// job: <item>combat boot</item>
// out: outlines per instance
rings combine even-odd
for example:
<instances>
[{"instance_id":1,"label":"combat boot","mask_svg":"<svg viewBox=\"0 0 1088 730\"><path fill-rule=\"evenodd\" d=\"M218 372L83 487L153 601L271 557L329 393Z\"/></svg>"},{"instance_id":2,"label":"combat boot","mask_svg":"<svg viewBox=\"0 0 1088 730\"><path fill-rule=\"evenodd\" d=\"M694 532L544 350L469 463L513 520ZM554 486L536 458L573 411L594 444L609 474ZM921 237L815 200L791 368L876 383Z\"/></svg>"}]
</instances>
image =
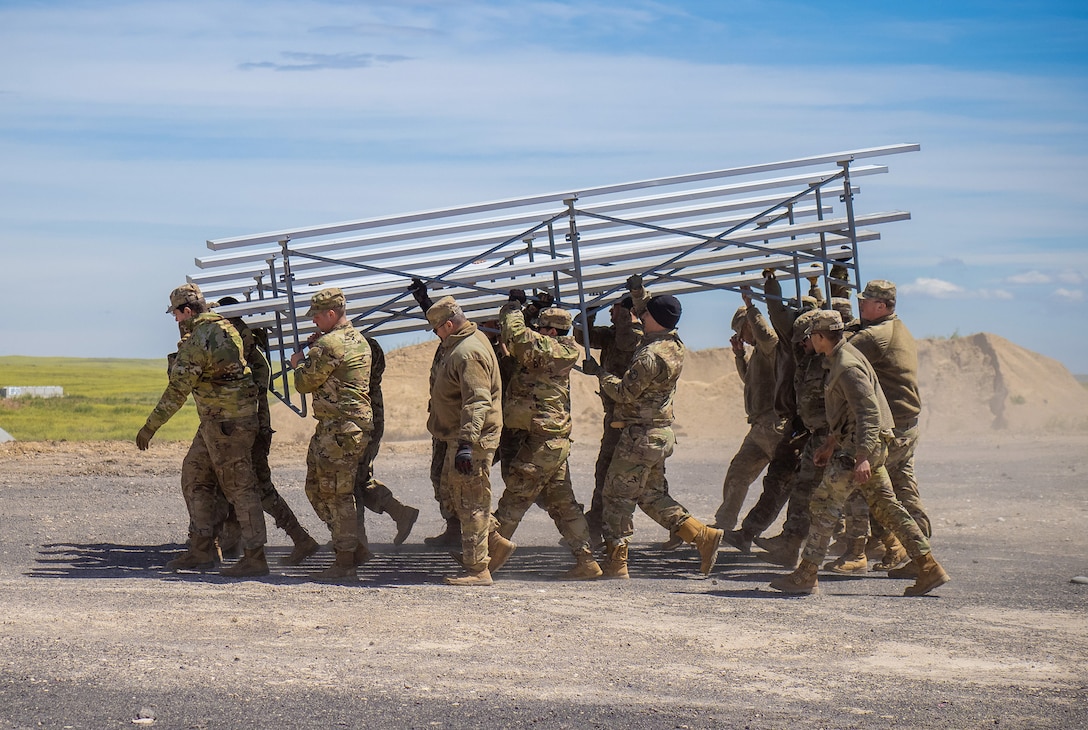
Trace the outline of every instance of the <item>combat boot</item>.
<instances>
[{"instance_id":1,"label":"combat boot","mask_svg":"<svg viewBox=\"0 0 1088 730\"><path fill-rule=\"evenodd\" d=\"M874 565L874 570L881 571L888 571L901 566L908 562L910 558L903 546L893 534L889 533L883 540L885 547L885 553L883 558L880 563Z\"/></svg>"},{"instance_id":2,"label":"combat boot","mask_svg":"<svg viewBox=\"0 0 1088 730\"><path fill-rule=\"evenodd\" d=\"M396 534L393 540L393 545L400 545L405 541L411 532L416 521L419 515L419 509L405 505L399 502L394 501L394 504L386 508L387 513L394 520L397 530ZM458 539L460 538L458 526Z\"/></svg>"},{"instance_id":3,"label":"combat boot","mask_svg":"<svg viewBox=\"0 0 1088 730\"><path fill-rule=\"evenodd\" d=\"M686 542L695 544L699 552L701 560L700 570L704 575L708 575L715 565L718 551L724 535L724 530L706 526L693 517L689 517L679 525L678 533Z\"/></svg>"},{"instance_id":4,"label":"combat boot","mask_svg":"<svg viewBox=\"0 0 1088 730\"><path fill-rule=\"evenodd\" d=\"M824 565L824 569L838 574L851 575L864 574L868 572L868 562L865 551L866 538L853 538L848 541L846 549L842 555L834 561L830 561Z\"/></svg>"},{"instance_id":5,"label":"combat boot","mask_svg":"<svg viewBox=\"0 0 1088 730\"><path fill-rule=\"evenodd\" d=\"M600 566L593 557L591 553L581 553L576 556L577 561L576 565L564 573L560 580L592 580L602 576L603 572Z\"/></svg>"},{"instance_id":6,"label":"combat boot","mask_svg":"<svg viewBox=\"0 0 1088 730\"><path fill-rule=\"evenodd\" d=\"M931 553L927 553L913 560L918 565L918 574L915 584L906 588L903 596L921 596L948 582L950 577L933 557Z\"/></svg>"},{"instance_id":7,"label":"combat boot","mask_svg":"<svg viewBox=\"0 0 1088 730\"><path fill-rule=\"evenodd\" d=\"M357 547L352 554L355 567L356 566L360 566L368 562L373 558L373 554L370 550L368 545L365 541L360 541Z\"/></svg>"},{"instance_id":8,"label":"combat boot","mask_svg":"<svg viewBox=\"0 0 1088 730\"><path fill-rule=\"evenodd\" d=\"M504 537L496 531L490 531L487 540L489 559L488 571L493 572L498 571L505 563L517 548L517 545Z\"/></svg>"},{"instance_id":9,"label":"combat boot","mask_svg":"<svg viewBox=\"0 0 1088 730\"><path fill-rule=\"evenodd\" d=\"M301 525L297 525L288 533L294 544L292 551L289 555L285 556L280 559L280 564L288 566L297 566L314 554L320 549L320 545L314 539Z\"/></svg>"},{"instance_id":10,"label":"combat boot","mask_svg":"<svg viewBox=\"0 0 1088 730\"><path fill-rule=\"evenodd\" d=\"M743 528L738 530L727 531L723 535L723 541L734 547L742 553L751 553L752 537L745 532Z\"/></svg>"},{"instance_id":11,"label":"combat boot","mask_svg":"<svg viewBox=\"0 0 1088 730\"><path fill-rule=\"evenodd\" d=\"M448 577L443 580L447 585L461 586L489 586L493 584L493 580L489 569L485 568L479 571L466 570L465 574L455 577Z\"/></svg>"},{"instance_id":12,"label":"combat boot","mask_svg":"<svg viewBox=\"0 0 1088 730\"><path fill-rule=\"evenodd\" d=\"M797 536L785 536L785 540L772 549L764 553L757 553L757 557L765 562L781 566L792 570L798 567L801 550L804 544L804 538Z\"/></svg>"},{"instance_id":13,"label":"combat boot","mask_svg":"<svg viewBox=\"0 0 1088 730\"><path fill-rule=\"evenodd\" d=\"M628 545L624 542L610 543L606 547L607 556L605 564L603 567L603 577L611 579L629 579L628 564Z\"/></svg>"},{"instance_id":14,"label":"combat boot","mask_svg":"<svg viewBox=\"0 0 1088 730\"><path fill-rule=\"evenodd\" d=\"M218 562L213 538L204 536L192 535L190 539L190 545L187 551L178 557L166 562L165 569L172 571L185 570L193 570L204 571L214 568Z\"/></svg>"},{"instance_id":15,"label":"combat boot","mask_svg":"<svg viewBox=\"0 0 1088 730\"><path fill-rule=\"evenodd\" d=\"M222 523L219 527L216 539L219 549L220 554L223 559L239 559L243 554L241 542L241 528L235 517L231 516Z\"/></svg>"},{"instance_id":16,"label":"combat boot","mask_svg":"<svg viewBox=\"0 0 1088 730\"><path fill-rule=\"evenodd\" d=\"M671 551L676 549L685 544L683 539L674 531L672 531L668 540L660 545L660 549L664 551Z\"/></svg>"},{"instance_id":17,"label":"combat boot","mask_svg":"<svg viewBox=\"0 0 1088 730\"><path fill-rule=\"evenodd\" d=\"M888 571L888 577L895 579L914 579L918 577L918 566L915 561L911 561L900 567Z\"/></svg>"},{"instance_id":18,"label":"combat boot","mask_svg":"<svg viewBox=\"0 0 1088 730\"><path fill-rule=\"evenodd\" d=\"M778 535L771 537L765 537L757 536L752 539L754 543L768 552L773 552L785 545L790 538L787 534L783 532Z\"/></svg>"},{"instance_id":19,"label":"combat boot","mask_svg":"<svg viewBox=\"0 0 1088 730\"><path fill-rule=\"evenodd\" d=\"M350 550L337 550L335 559L329 568L311 575L311 580L322 582L335 582L357 580L357 575L355 559L357 552Z\"/></svg>"},{"instance_id":20,"label":"combat boot","mask_svg":"<svg viewBox=\"0 0 1088 730\"><path fill-rule=\"evenodd\" d=\"M773 579L770 583L770 587L786 593L797 594L813 594L818 593L818 564L807 560L802 560L797 568L792 573Z\"/></svg>"},{"instance_id":21,"label":"combat boot","mask_svg":"<svg viewBox=\"0 0 1088 730\"><path fill-rule=\"evenodd\" d=\"M868 560L875 562L879 562L884 556L886 549L881 538L875 535L870 535L867 539L865 546L865 553Z\"/></svg>"},{"instance_id":22,"label":"combat boot","mask_svg":"<svg viewBox=\"0 0 1088 730\"><path fill-rule=\"evenodd\" d=\"M220 571L221 576L234 578L255 577L268 575L270 571L266 559L264 546L252 550L246 549L242 558L233 565Z\"/></svg>"},{"instance_id":23,"label":"combat boot","mask_svg":"<svg viewBox=\"0 0 1088 730\"><path fill-rule=\"evenodd\" d=\"M445 531L435 536L425 538L424 543L429 546L436 547L460 547L461 539L460 521L456 518L447 519Z\"/></svg>"}]
</instances>

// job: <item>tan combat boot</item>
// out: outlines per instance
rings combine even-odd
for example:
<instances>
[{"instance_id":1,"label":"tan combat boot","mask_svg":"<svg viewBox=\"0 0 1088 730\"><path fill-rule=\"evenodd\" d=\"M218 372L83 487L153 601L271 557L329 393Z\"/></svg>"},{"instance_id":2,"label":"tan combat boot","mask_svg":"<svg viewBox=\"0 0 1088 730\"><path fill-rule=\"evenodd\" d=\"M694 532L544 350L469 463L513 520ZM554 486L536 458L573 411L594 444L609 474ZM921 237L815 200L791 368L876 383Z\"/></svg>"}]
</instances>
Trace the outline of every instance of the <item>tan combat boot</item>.
<instances>
[{"instance_id":1,"label":"tan combat boot","mask_svg":"<svg viewBox=\"0 0 1088 730\"><path fill-rule=\"evenodd\" d=\"M813 594L818 593L818 564L807 560L802 560L797 568L790 574L773 579L770 583L770 587L786 593L797 594Z\"/></svg>"},{"instance_id":2,"label":"tan combat boot","mask_svg":"<svg viewBox=\"0 0 1088 730\"><path fill-rule=\"evenodd\" d=\"M393 540L393 545L400 545L405 541L411 532L419 515L419 510L415 508L403 504L399 502L395 502L395 504L386 508L386 512L394 520L397 530L396 534Z\"/></svg>"},{"instance_id":3,"label":"tan combat boot","mask_svg":"<svg viewBox=\"0 0 1088 730\"><path fill-rule=\"evenodd\" d=\"M288 555L280 558L280 564L288 566L296 566L300 564L319 550L320 546L306 530L299 525L288 533L294 544L292 552Z\"/></svg>"},{"instance_id":4,"label":"tan combat boot","mask_svg":"<svg viewBox=\"0 0 1088 730\"><path fill-rule=\"evenodd\" d=\"M600 566L589 552L576 555L577 564L562 575L561 580L592 580L602 576L603 572Z\"/></svg>"},{"instance_id":5,"label":"tan combat boot","mask_svg":"<svg viewBox=\"0 0 1088 730\"><path fill-rule=\"evenodd\" d=\"M679 525L678 533L686 542L695 544L699 552L701 559L700 571L705 575L709 574L716 562L718 550L724 536L724 530L706 526L693 517L689 517Z\"/></svg>"},{"instance_id":6,"label":"tan combat boot","mask_svg":"<svg viewBox=\"0 0 1088 730\"><path fill-rule=\"evenodd\" d=\"M918 577L918 564L913 560L900 567L888 571L888 577L895 579L903 579L912 580Z\"/></svg>"},{"instance_id":7,"label":"tan combat boot","mask_svg":"<svg viewBox=\"0 0 1088 730\"><path fill-rule=\"evenodd\" d=\"M791 537L784 533L768 538L757 536L752 539L754 543L768 552L774 552L786 544Z\"/></svg>"},{"instance_id":8,"label":"tan combat boot","mask_svg":"<svg viewBox=\"0 0 1088 730\"><path fill-rule=\"evenodd\" d=\"M928 553L913 560L918 565L918 575L915 584L906 588L903 596L921 596L946 583L950 580L950 576L943 569L932 556L932 553Z\"/></svg>"},{"instance_id":9,"label":"tan combat boot","mask_svg":"<svg viewBox=\"0 0 1088 730\"><path fill-rule=\"evenodd\" d=\"M746 554L751 552L752 537L741 528L741 529L724 532L723 541L734 547L741 552Z\"/></svg>"},{"instance_id":10,"label":"tan combat boot","mask_svg":"<svg viewBox=\"0 0 1088 730\"><path fill-rule=\"evenodd\" d=\"M312 580L322 582L335 582L357 580L357 575L355 559L356 552L351 550L337 550L334 561L328 569L310 575Z\"/></svg>"},{"instance_id":11,"label":"tan combat boot","mask_svg":"<svg viewBox=\"0 0 1088 730\"><path fill-rule=\"evenodd\" d=\"M903 565L908 562L910 558L902 544L893 534L889 533L888 536L883 539L885 547L885 553L883 559L874 566L874 570L881 571L889 571Z\"/></svg>"},{"instance_id":12,"label":"tan combat boot","mask_svg":"<svg viewBox=\"0 0 1088 730\"><path fill-rule=\"evenodd\" d=\"M664 551L671 551L676 549L685 544L683 539L673 530L670 534L669 539L660 545L660 549Z\"/></svg>"},{"instance_id":13,"label":"tan combat boot","mask_svg":"<svg viewBox=\"0 0 1088 730\"><path fill-rule=\"evenodd\" d=\"M882 559L886 551L886 549L881 538L871 534L866 540L865 549L866 557L871 561L877 562Z\"/></svg>"},{"instance_id":14,"label":"tan combat boot","mask_svg":"<svg viewBox=\"0 0 1088 730\"><path fill-rule=\"evenodd\" d=\"M444 532L434 536L425 538L424 543L429 546L436 547L459 547L461 542L461 533L459 520L455 518L449 518L446 523L446 528Z\"/></svg>"},{"instance_id":15,"label":"tan combat boot","mask_svg":"<svg viewBox=\"0 0 1088 730\"><path fill-rule=\"evenodd\" d=\"M793 570L799 565L800 553L804 545L805 539L797 536L785 536L782 543L769 543L773 548L764 553L757 553L757 557L762 561L781 566Z\"/></svg>"},{"instance_id":16,"label":"tan combat boot","mask_svg":"<svg viewBox=\"0 0 1088 730\"><path fill-rule=\"evenodd\" d=\"M190 538L190 545L187 551L180 556L166 563L165 569L173 571L184 570L195 570L202 571L214 568L218 562L213 538L193 534Z\"/></svg>"},{"instance_id":17,"label":"tan combat boot","mask_svg":"<svg viewBox=\"0 0 1088 730\"><path fill-rule=\"evenodd\" d=\"M489 569L485 568L479 571L466 570L465 574L455 577L448 577L443 580L447 585L461 586L489 586L493 584L492 576Z\"/></svg>"},{"instance_id":18,"label":"tan combat boot","mask_svg":"<svg viewBox=\"0 0 1088 730\"><path fill-rule=\"evenodd\" d=\"M488 567L489 572L495 572L501 568L517 548L517 545L504 537L496 531L491 531L488 535L487 542L490 561Z\"/></svg>"},{"instance_id":19,"label":"tan combat boot","mask_svg":"<svg viewBox=\"0 0 1088 730\"><path fill-rule=\"evenodd\" d=\"M355 566L359 566L368 562L373 558L373 554L370 550L368 544L361 540L353 553L353 561Z\"/></svg>"},{"instance_id":20,"label":"tan combat boot","mask_svg":"<svg viewBox=\"0 0 1088 730\"><path fill-rule=\"evenodd\" d=\"M824 565L824 569L838 574L851 575L864 574L868 572L868 560L865 553L866 538L853 538L848 541L846 549L842 555L834 561L830 561Z\"/></svg>"},{"instance_id":21,"label":"tan combat boot","mask_svg":"<svg viewBox=\"0 0 1088 730\"><path fill-rule=\"evenodd\" d=\"M268 575L269 570L263 546L252 550L246 549L242 558L233 565L220 571L220 575L227 577L254 577Z\"/></svg>"},{"instance_id":22,"label":"tan combat boot","mask_svg":"<svg viewBox=\"0 0 1088 730\"><path fill-rule=\"evenodd\" d=\"M611 579L629 579L628 564L628 545L624 542L606 544L607 558L602 572L604 577Z\"/></svg>"}]
</instances>

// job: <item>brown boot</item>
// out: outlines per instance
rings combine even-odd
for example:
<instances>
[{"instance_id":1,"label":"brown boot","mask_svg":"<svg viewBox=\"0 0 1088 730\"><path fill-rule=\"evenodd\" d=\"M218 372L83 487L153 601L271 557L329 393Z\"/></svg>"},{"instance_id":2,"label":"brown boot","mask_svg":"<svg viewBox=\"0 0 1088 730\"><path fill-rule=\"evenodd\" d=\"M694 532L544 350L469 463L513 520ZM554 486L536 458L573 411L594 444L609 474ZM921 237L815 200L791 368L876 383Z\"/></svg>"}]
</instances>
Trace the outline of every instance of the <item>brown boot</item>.
<instances>
[{"instance_id":1,"label":"brown boot","mask_svg":"<svg viewBox=\"0 0 1088 730\"><path fill-rule=\"evenodd\" d=\"M419 510L415 508L398 502L386 508L386 511L396 524L397 530L396 534L393 540L393 545L400 545L405 541L411 532L416 521L419 515Z\"/></svg>"},{"instance_id":2,"label":"brown boot","mask_svg":"<svg viewBox=\"0 0 1088 730\"><path fill-rule=\"evenodd\" d=\"M793 570L799 565L800 553L805 541L803 537L793 536L787 536L784 542L778 544L777 548L764 553L757 553L757 557L761 560Z\"/></svg>"},{"instance_id":3,"label":"brown boot","mask_svg":"<svg viewBox=\"0 0 1088 730\"><path fill-rule=\"evenodd\" d=\"M915 561L911 561L900 567L888 571L888 577L895 579L905 579L912 580L918 577L918 566Z\"/></svg>"},{"instance_id":4,"label":"brown boot","mask_svg":"<svg viewBox=\"0 0 1088 730\"><path fill-rule=\"evenodd\" d=\"M874 535L872 535L867 538L865 546L865 553L868 560L876 562L880 561L884 556L886 549L881 538Z\"/></svg>"},{"instance_id":5,"label":"brown boot","mask_svg":"<svg viewBox=\"0 0 1088 730\"><path fill-rule=\"evenodd\" d=\"M874 566L874 570L881 571L888 571L901 566L908 562L910 558L903 546L895 536L890 534L884 538L885 552L883 559Z\"/></svg>"},{"instance_id":6,"label":"brown boot","mask_svg":"<svg viewBox=\"0 0 1088 730\"><path fill-rule=\"evenodd\" d=\"M838 574L851 575L864 574L868 572L868 562L865 551L866 538L854 538L849 540L846 549L842 555L834 561L830 561L824 565L824 569Z\"/></svg>"},{"instance_id":7,"label":"brown boot","mask_svg":"<svg viewBox=\"0 0 1088 730\"><path fill-rule=\"evenodd\" d=\"M374 554L370 551L367 543L360 541L357 547L353 553L354 566L360 566L370 561Z\"/></svg>"},{"instance_id":8,"label":"brown boot","mask_svg":"<svg viewBox=\"0 0 1088 730\"><path fill-rule=\"evenodd\" d=\"M425 538L424 543L429 546L436 547L459 547L461 540L460 521L454 517L447 520L445 531L438 535Z\"/></svg>"},{"instance_id":9,"label":"brown boot","mask_svg":"<svg viewBox=\"0 0 1088 730\"><path fill-rule=\"evenodd\" d=\"M218 562L213 538L193 534L190 538L190 545L188 550L178 557L166 563L165 569L172 571L185 570L193 570L204 571L214 568Z\"/></svg>"},{"instance_id":10,"label":"brown boot","mask_svg":"<svg viewBox=\"0 0 1088 730\"><path fill-rule=\"evenodd\" d=\"M601 577L603 573L602 569L593 557L591 553L584 553L576 556L577 561L576 565L564 573L560 580L592 580Z\"/></svg>"},{"instance_id":11,"label":"brown boot","mask_svg":"<svg viewBox=\"0 0 1088 730\"><path fill-rule=\"evenodd\" d=\"M784 533L768 538L758 536L753 538L754 543L768 552L773 552L779 549L786 544L791 537Z\"/></svg>"},{"instance_id":12,"label":"brown boot","mask_svg":"<svg viewBox=\"0 0 1088 730\"><path fill-rule=\"evenodd\" d=\"M220 554L223 559L239 559L243 554L241 542L241 529L239 524L233 516L226 520L220 525L216 539L219 549Z\"/></svg>"},{"instance_id":13,"label":"brown boot","mask_svg":"<svg viewBox=\"0 0 1088 730\"><path fill-rule=\"evenodd\" d=\"M708 575L716 563L717 553L724 535L723 530L706 526L693 517L689 517L679 525L678 533L686 542L695 544L699 552L701 559L700 570L704 575Z\"/></svg>"},{"instance_id":14,"label":"brown boot","mask_svg":"<svg viewBox=\"0 0 1088 730\"><path fill-rule=\"evenodd\" d=\"M918 575L915 584L906 588L903 596L921 596L948 582L950 577L933 557L930 552L913 560L918 565Z\"/></svg>"},{"instance_id":15,"label":"brown boot","mask_svg":"<svg viewBox=\"0 0 1088 730\"><path fill-rule=\"evenodd\" d=\"M335 582L356 580L357 576L355 560L356 551L348 550L338 550L334 561L330 567L322 571L310 575L312 580L322 582Z\"/></svg>"},{"instance_id":16,"label":"brown boot","mask_svg":"<svg viewBox=\"0 0 1088 730\"><path fill-rule=\"evenodd\" d=\"M488 570L493 573L501 568L517 548L517 545L504 537L496 531L490 531L487 539L489 559Z\"/></svg>"},{"instance_id":17,"label":"brown boot","mask_svg":"<svg viewBox=\"0 0 1088 730\"><path fill-rule=\"evenodd\" d=\"M488 568L484 568L482 571L476 571L466 570L465 574L455 577L448 577L443 580L447 585L461 586L489 586L493 584L492 576Z\"/></svg>"},{"instance_id":18,"label":"brown boot","mask_svg":"<svg viewBox=\"0 0 1088 730\"><path fill-rule=\"evenodd\" d=\"M606 545L607 557L602 573L604 578L615 579L629 579L628 564L628 547L627 543L621 542L611 543Z\"/></svg>"},{"instance_id":19,"label":"brown boot","mask_svg":"<svg viewBox=\"0 0 1088 730\"><path fill-rule=\"evenodd\" d=\"M770 587L786 593L797 594L813 594L818 593L818 564L807 560L802 560L796 570L789 574L773 579L770 583Z\"/></svg>"},{"instance_id":20,"label":"brown boot","mask_svg":"<svg viewBox=\"0 0 1088 730\"><path fill-rule=\"evenodd\" d=\"M683 539L674 531L670 532L670 536L668 540L660 545L660 549L664 551L671 551L676 549L685 544Z\"/></svg>"},{"instance_id":21,"label":"brown boot","mask_svg":"<svg viewBox=\"0 0 1088 730\"><path fill-rule=\"evenodd\" d=\"M732 546L743 553L751 553L752 538L743 529L728 531L723 534L723 541Z\"/></svg>"},{"instance_id":22,"label":"brown boot","mask_svg":"<svg viewBox=\"0 0 1088 730\"><path fill-rule=\"evenodd\" d=\"M296 566L300 564L319 550L320 546L306 530L299 525L290 535L294 543L293 551L288 555L281 558L280 563L287 566Z\"/></svg>"},{"instance_id":23,"label":"brown boot","mask_svg":"<svg viewBox=\"0 0 1088 730\"><path fill-rule=\"evenodd\" d=\"M237 578L269 575L269 567L266 560L265 551L263 546L252 550L246 549L242 558L233 565L220 571L220 575L227 577L233 577Z\"/></svg>"}]
</instances>

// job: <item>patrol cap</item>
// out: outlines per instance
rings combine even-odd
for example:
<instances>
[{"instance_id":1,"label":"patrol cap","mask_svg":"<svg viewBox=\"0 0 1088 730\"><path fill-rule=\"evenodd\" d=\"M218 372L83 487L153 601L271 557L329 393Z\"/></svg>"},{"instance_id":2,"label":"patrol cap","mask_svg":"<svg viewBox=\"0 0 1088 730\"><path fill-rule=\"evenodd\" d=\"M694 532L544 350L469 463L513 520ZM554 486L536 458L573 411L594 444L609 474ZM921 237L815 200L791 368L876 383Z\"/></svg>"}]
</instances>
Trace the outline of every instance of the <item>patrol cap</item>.
<instances>
[{"instance_id":1,"label":"patrol cap","mask_svg":"<svg viewBox=\"0 0 1088 730\"><path fill-rule=\"evenodd\" d=\"M311 302L310 307L304 315L306 317L312 317L319 312L343 308L346 304L345 296L339 288L327 288L318 292L311 297Z\"/></svg>"},{"instance_id":2,"label":"patrol cap","mask_svg":"<svg viewBox=\"0 0 1088 730\"><path fill-rule=\"evenodd\" d=\"M844 327L841 316L836 310L816 310L811 313L812 318L807 329L807 335L811 336L814 333L819 332L842 331Z\"/></svg>"},{"instance_id":3,"label":"patrol cap","mask_svg":"<svg viewBox=\"0 0 1088 730\"><path fill-rule=\"evenodd\" d=\"M731 327L735 332L739 333L746 319L747 305L743 305L738 308L733 316L731 323Z\"/></svg>"},{"instance_id":4,"label":"patrol cap","mask_svg":"<svg viewBox=\"0 0 1088 730\"><path fill-rule=\"evenodd\" d=\"M808 310L799 315L794 322L792 334L792 342L798 343L804 340L808 335L808 329L812 322L817 310Z\"/></svg>"},{"instance_id":5,"label":"patrol cap","mask_svg":"<svg viewBox=\"0 0 1088 730\"><path fill-rule=\"evenodd\" d=\"M857 295L859 299L868 299L884 301L894 305L896 298L896 287L893 282L886 280L874 280L867 283L862 293Z\"/></svg>"},{"instance_id":6,"label":"patrol cap","mask_svg":"<svg viewBox=\"0 0 1088 730\"><path fill-rule=\"evenodd\" d=\"M851 302L848 298L838 297L833 297L831 300L832 309L839 312L844 323L848 323L854 319L854 316Z\"/></svg>"},{"instance_id":7,"label":"patrol cap","mask_svg":"<svg viewBox=\"0 0 1088 730\"><path fill-rule=\"evenodd\" d=\"M561 308L555 307L550 307L541 311L538 316L538 327L551 327L561 331L571 329L572 325L572 318L569 312Z\"/></svg>"},{"instance_id":8,"label":"patrol cap","mask_svg":"<svg viewBox=\"0 0 1088 730\"><path fill-rule=\"evenodd\" d=\"M436 329L455 316L463 314L462 309L451 296L444 296L436 302L427 310L426 315L428 321L432 329Z\"/></svg>"},{"instance_id":9,"label":"patrol cap","mask_svg":"<svg viewBox=\"0 0 1088 730\"><path fill-rule=\"evenodd\" d=\"M667 329L673 329L678 323L682 313L682 308L678 299L671 295L658 295L651 298L647 304L647 310L656 322Z\"/></svg>"},{"instance_id":10,"label":"patrol cap","mask_svg":"<svg viewBox=\"0 0 1088 730\"><path fill-rule=\"evenodd\" d=\"M197 303L204 304L204 298L202 292L196 284L192 283L186 283L174 289L170 295L170 307L167 308L166 313L171 313L175 310L188 304L192 304Z\"/></svg>"}]
</instances>

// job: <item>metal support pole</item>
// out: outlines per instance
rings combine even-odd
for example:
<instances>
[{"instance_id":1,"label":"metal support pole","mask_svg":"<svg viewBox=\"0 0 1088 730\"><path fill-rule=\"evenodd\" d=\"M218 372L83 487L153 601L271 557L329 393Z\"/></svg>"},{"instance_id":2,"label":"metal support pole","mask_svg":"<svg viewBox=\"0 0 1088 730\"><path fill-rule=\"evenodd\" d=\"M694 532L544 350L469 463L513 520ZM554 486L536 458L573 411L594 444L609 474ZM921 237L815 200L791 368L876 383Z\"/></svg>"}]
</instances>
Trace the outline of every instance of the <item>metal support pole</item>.
<instances>
[{"instance_id":1,"label":"metal support pole","mask_svg":"<svg viewBox=\"0 0 1088 730\"><path fill-rule=\"evenodd\" d=\"M855 282L855 291L861 292L861 283L860 270L858 262L858 247L856 225L853 206L853 193L849 170L852 158L837 162L843 170L843 193L839 198L845 205L847 216L852 255Z\"/></svg>"},{"instance_id":2,"label":"metal support pole","mask_svg":"<svg viewBox=\"0 0 1088 730\"><path fill-rule=\"evenodd\" d=\"M590 339L588 317L585 302L585 290L582 276L579 243L579 235L577 229L575 203L577 197L563 200L568 209L569 223L569 230L568 237L572 247L572 253L574 265L574 271L578 292L578 299L580 314L580 319L586 358L590 357Z\"/></svg>"},{"instance_id":3,"label":"metal support pole","mask_svg":"<svg viewBox=\"0 0 1088 730\"><path fill-rule=\"evenodd\" d=\"M283 274L288 305L288 316L290 320L295 351L301 351L302 347L300 342L293 281L290 263L289 239L285 238L280 241L283 260ZM287 372L290 359L283 360L284 392L290 406L290 397ZM307 415L307 401L305 396L300 393L300 409L294 409L303 416Z\"/></svg>"},{"instance_id":4,"label":"metal support pole","mask_svg":"<svg viewBox=\"0 0 1088 730\"><path fill-rule=\"evenodd\" d=\"M549 221L547 227L550 254L553 262L557 259L556 245L555 242L553 222ZM552 274L555 300L557 304L561 302L561 296L558 269L553 267Z\"/></svg>"}]
</instances>

